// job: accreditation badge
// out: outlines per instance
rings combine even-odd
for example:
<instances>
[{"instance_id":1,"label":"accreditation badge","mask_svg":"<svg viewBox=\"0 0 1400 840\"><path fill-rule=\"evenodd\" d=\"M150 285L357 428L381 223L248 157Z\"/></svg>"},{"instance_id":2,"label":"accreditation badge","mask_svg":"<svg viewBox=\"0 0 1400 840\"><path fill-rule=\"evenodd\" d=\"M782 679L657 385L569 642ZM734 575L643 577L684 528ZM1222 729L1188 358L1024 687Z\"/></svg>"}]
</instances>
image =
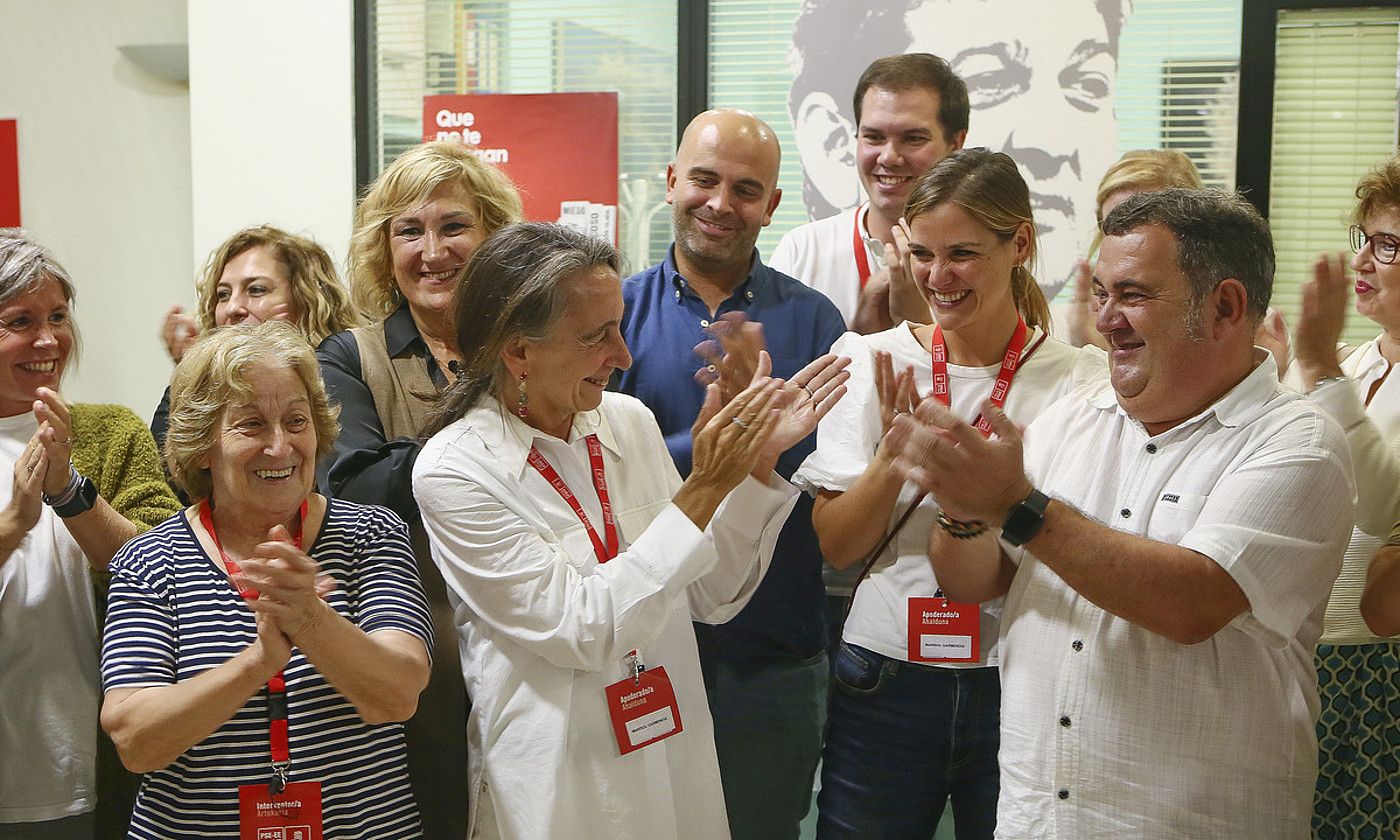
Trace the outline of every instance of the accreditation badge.
<instances>
[{"instance_id":1,"label":"accreditation badge","mask_svg":"<svg viewBox=\"0 0 1400 840\"><path fill-rule=\"evenodd\" d=\"M953 663L974 663L979 661L980 605L953 602L941 596L941 591L936 597L909 597L908 602L908 659L912 662Z\"/></svg>"},{"instance_id":2,"label":"accreditation badge","mask_svg":"<svg viewBox=\"0 0 1400 840\"><path fill-rule=\"evenodd\" d=\"M281 793L273 795L269 784L243 785L239 787L239 808L240 840L323 840L321 788L319 782L296 782L287 784Z\"/></svg>"},{"instance_id":3,"label":"accreditation badge","mask_svg":"<svg viewBox=\"0 0 1400 840\"><path fill-rule=\"evenodd\" d=\"M684 731L672 684L663 667L645 669L634 677L630 676L605 688L608 711L622 756Z\"/></svg>"}]
</instances>

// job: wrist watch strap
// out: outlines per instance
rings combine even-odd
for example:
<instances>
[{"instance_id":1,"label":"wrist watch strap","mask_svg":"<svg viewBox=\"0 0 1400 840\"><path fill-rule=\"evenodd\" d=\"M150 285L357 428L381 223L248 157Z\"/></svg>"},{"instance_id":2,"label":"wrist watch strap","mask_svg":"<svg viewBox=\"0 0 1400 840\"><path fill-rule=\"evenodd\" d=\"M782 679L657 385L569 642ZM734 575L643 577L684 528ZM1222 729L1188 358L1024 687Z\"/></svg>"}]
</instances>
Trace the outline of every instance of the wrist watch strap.
<instances>
[{"instance_id":1,"label":"wrist watch strap","mask_svg":"<svg viewBox=\"0 0 1400 840\"><path fill-rule=\"evenodd\" d=\"M1044 514L1050 498L1038 490L1033 489L1029 495L1012 509L1002 526L1001 538L1012 546L1021 546L1033 538L1044 524Z\"/></svg>"},{"instance_id":2,"label":"wrist watch strap","mask_svg":"<svg viewBox=\"0 0 1400 840\"><path fill-rule=\"evenodd\" d=\"M95 504L98 494L97 488L89 478L81 476L76 493L65 503L53 506L55 513L62 518L69 518L91 510Z\"/></svg>"}]
</instances>

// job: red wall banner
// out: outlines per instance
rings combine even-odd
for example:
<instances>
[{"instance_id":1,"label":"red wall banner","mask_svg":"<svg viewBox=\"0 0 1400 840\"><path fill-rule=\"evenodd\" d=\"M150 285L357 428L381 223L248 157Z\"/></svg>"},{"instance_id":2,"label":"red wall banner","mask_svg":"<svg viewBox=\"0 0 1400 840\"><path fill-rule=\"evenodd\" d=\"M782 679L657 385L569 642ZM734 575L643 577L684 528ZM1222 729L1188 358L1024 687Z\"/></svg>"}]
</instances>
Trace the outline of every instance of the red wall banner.
<instances>
[{"instance_id":1,"label":"red wall banner","mask_svg":"<svg viewBox=\"0 0 1400 840\"><path fill-rule=\"evenodd\" d=\"M454 140L474 149L480 157L502 169L519 188L527 220L559 222L617 243L618 165L618 101L616 92L586 93L436 95L423 97L423 140Z\"/></svg>"},{"instance_id":2,"label":"red wall banner","mask_svg":"<svg viewBox=\"0 0 1400 840\"><path fill-rule=\"evenodd\" d=\"M20 227L19 171L18 166L17 120L0 120L0 227Z\"/></svg>"}]
</instances>

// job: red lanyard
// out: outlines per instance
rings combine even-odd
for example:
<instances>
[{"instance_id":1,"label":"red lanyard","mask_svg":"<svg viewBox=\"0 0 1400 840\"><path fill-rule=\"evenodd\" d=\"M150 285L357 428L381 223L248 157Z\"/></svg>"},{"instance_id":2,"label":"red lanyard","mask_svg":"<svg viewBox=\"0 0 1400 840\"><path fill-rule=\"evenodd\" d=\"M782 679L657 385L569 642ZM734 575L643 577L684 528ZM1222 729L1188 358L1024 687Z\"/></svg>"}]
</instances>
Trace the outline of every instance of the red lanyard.
<instances>
[{"instance_id":1,"label":"red lanyard","mask_svg":"<svg viewBox=\"0 0 1400 840\"><path fill-rule=\"evenodd\" d=\"M596 435L590 435L585 438L588 449L592 479L602 512L605 537L600 538L576 496L553 467L533 445L527 459L529 464L541 474L570 507L583 525L592 543L599 563L604 564L619 554L619 537L608 494L602 448ZM634 682L638 682L644 667L636 649L627 654Z\"/></svg>"},{"instance_id":2,"label":"red lanyard","mask_svg":"<svg viewBox=\"0 0 1400 840\"><path fill-rule=\"evenodd\" d=\"M288 708L284 672L280 670L267 683L270 752L274 775L271 785L273 794L280 793L285 786L287 770L290 765L287 716ZM239 583L241 568L224 551L215 529L212 517L212 508L207 498L201 504L199 510L200 521L219 553L231 581L240 595L247 601L255 600L258 596L257 590ZM304 499L299 510L300 523L298 531L293 537L293 543L299 550L302 546L302 536L309 503Z\"/></svg>"},{"instance_id":3,"label":"red lanyard","mask_svg":"<svg viewBox=\"0 0 1400 840\"><path fill-rule=\"evenodd\" d=\"M1004 406L1011 387L1014 376L1020 365L1040 344L1044 337L1024 353L1028 330L1025 320L1018 315L1018 323L1009 344L990 397L993 403L1000 408ZM935 325L930 346L933 374L933 395L945 406L950 405L950 398L946 343L940 327ZM980 412L973 424L985 436L989 435L991 430L990 424Z\"/></svg>"},{"instance_id":4,"label":"red lanyard","mask_svg":"<svg viewBox=\"0 0 1400 840\"><path fill-rule=\"evenodd\" d=\"M861 222L862 212L868 204L868 202L857 209L854 217L853 234L853 244L854 256L861 290L864 289L871 275L871 271L867 244L861 230Z\"/></svg>"},{"instance_id":5,"label":"red lanyard","mask_svg":"<svg viewBox=\"0 0 1400 840\"><path fill-rule=\"evenodd\" d=\"M527 462L546 479L570 507L583 525L591 541L600 564L605 563L619 554L619 541L617 528L612 512L607 486L601 445L596 435L588 435L586 439L590 463L592 479L602 511L604 530L604 538L600 538L576 496L536 447L532 446Z\"/></svg>"}]
</instances>

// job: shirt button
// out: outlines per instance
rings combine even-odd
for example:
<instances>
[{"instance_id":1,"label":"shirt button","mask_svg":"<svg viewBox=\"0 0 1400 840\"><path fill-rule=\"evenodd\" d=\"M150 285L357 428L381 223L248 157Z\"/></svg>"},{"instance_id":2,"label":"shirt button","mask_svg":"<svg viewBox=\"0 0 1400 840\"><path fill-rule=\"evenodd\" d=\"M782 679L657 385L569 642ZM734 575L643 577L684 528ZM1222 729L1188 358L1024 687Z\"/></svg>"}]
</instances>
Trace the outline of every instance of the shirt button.
<instances>
[{"instance_id":1,"label":"shirt button","mask_svg":"<svg viewBox=\"0 0 1400 840\"><path fill-rule=\"evenodd\" d=\"M1066 716L1061 716L1059 719L1059 724L1063 727L1067 728L1071 726L1071 721L1070 717Z\"/></svg>"},{"instance_id":2,"label":"shirt button","mask_svg":"<svg viewBox=\"0 0 1400 840\"><path fill-rule=\"evenodd\" d=\"M1057 793L1057 797L1062 800L1067 800L1070 794L1068 789L1060 789Z\"/></svg>"},{"instance_id":3,"label":"shirt button","mask_svg":"<svg viewBox=\"0 0 1400 840\"><path fill-rule=\"evenodd\" d=\"M701 319L700 324L703 327L707 327L711 324L710 323L707 319Z\"/></svg>"},{"instance_id":4,"label":"shirt button","mask_svg":"<svg viewBox=\"0 0 1400 840\"><path fill-rule=\"evenodd\" d=\"M1083 642L1080 640L1074 640L1071 645L1073 650L1077 652L1082 650L1083 646Z\"/></svg>"},{"instance_id":5,"label":"shirt button","mask_svg":"<svg viewBox=\"0 0 1400 840\"><path fill-rule=\"evenodd\" d=\"M1148 443L1145 448L1149 454L1156 454L1158 447L1153 443Z\"/></svg>"},{"instance_id":6,"label":"shirt button","mask_svg":"<svg viewBox=\"0 0 1400 840\"><path fill-rule=\"evenodd\" d=\"M1124 518L1130 518L1132 514L1130 509L1125 508L1120 510L1120 516Z\"/></svg>"},{"instance_id":7,"label":"shirt button","mask_svg":"<svg viewBox=\"0 0 1400 840\"><path fill-rule=\"evenodd\" d=\"M755 294L751 291L746 291L746 299L751 300L753 299L754 295Z\"/></svg>"}]
</instances>

